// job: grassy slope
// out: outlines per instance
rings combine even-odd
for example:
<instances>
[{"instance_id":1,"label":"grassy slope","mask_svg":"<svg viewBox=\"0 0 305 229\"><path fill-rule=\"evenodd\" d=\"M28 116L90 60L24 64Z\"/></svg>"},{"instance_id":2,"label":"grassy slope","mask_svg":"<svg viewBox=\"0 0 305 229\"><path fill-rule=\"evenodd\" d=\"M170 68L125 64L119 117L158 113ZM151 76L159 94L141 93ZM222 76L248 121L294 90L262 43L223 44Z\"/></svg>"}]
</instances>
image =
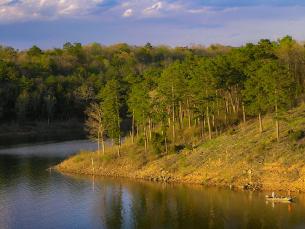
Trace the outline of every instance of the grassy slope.
<instances>
[{"instance_id":1,"label":"grassy slope","mask_svg":"<svg viewBox=\"0 0 305 229\"><path fill-rule=\"evenodd\" d=\"M252 120L211 140L199 145L192 150L184 150L178 154L172 154L157 158L157 157L150 155L145 156L141 147L132 144L127 141L122 148L122 157L118 158L110 150L104 157L95 153L82 153L72 157L57 166L58 170L69 173L91 174L137 178L161 181L194 183L212 185L240 187L250 183L265 190L300 190L305 191L305 139L295 142L289 140L288 133L289 129L298 130L305 130L305 104L291 111L284 116L285 121L281 121L280 126L281 139L279 143L275 141L275 135L274 122L271 116L264 117L263 123L265 131L262 135L259 134L256 120ZM249 170L251 170L252 176L250 181ZM186 132L184 136L188 136Z\"/></svg>"}]
</instances>

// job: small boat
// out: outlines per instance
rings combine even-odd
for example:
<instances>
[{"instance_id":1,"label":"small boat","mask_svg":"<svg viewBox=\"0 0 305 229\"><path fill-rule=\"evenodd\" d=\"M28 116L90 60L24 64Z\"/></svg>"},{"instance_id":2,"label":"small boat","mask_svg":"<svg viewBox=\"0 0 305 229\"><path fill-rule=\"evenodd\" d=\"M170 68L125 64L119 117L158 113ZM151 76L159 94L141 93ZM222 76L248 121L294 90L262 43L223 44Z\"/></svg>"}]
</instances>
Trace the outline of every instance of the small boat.
<instances>
[{"instance_id":1,"label":"small boat","mask_svg":"<svg viewBox=\"0 0 305 229\"><path fill-rule=\"evenodd\" d=\"M295 198L296 197L292 197L288 196L287 197L283 196L271 196L267 195L265 196L267 201L282 202L292 202Z\"/></svg>"}]
</instances>

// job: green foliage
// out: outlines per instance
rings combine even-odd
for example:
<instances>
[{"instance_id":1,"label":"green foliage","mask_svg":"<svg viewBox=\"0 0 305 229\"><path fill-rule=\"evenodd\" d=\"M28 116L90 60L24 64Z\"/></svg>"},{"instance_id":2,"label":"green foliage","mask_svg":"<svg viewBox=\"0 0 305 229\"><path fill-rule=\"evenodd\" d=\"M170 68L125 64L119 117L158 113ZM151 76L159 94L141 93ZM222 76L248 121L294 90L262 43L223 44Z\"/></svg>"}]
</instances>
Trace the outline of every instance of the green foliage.
<instances>
[{"instance_id":1,"label":"green foliage","mask_svg":"<svg viewBox=\"0 0 305 229\"><path fill-rule=\"evenodd\" d=\"M152 135L151 143L153 152L154 153L158 155L159 155L164 152L165 152L165 145L164 136L161 135L161 134L153 132Z\"/></svg>"},{"instance_id":2,"label":"green foliage","mask_svg":"<svg viewBox=\"0 0 305 229\"><path fill-rule=\"evenodd\" d=\"M270 60L262 62L257 62L253 63L250 76L248 80L245 85L244 95L246 103L248 106L248 111L252 114L264 113L272 109L277 106L280 109L284 109L291 106L294 100L295 96L295 92L296 84L294 80L289 73L288 69L277 61L273 60Z\"/></svg>"},{"instance_id":3,"label":"green foliage","mask_svg":"<svg viewBox=\"0 0 305 229\"><path fill-rule=\"evenodd\" d=\"M114 140L116 144L120 144L121 138L121 126L120 110L121 106L120 95L120 90L119 86L118 81L114 80L110 80L101 91L99 95L101 100L101 105L104 117L105 126L109 137L113 139L115 139Z\"/></svg>"},{"instance_id":4,"label":"green foliage","mask_svg":"<svg viewBox=\"0 0 305 229\"><path fill-rule=\"evenodd\" d=\"M131 91L129 95L128 102L129 109L131 114L133 114L134 117L137 123L142 124L147 121L146 120L148 116L149 117L151 112L149 92L147 87L144 82L140 83L139 83L132 86Z\"/></svg>"},{"instance_id":5,"label":"green foliage","mask_svg":"<svg viewBox=\"0 0 305 229\"><path fill-rule=\"evenodd\" d=\"M245 83L245 88L243 91L243 95L245 103L247 107L247 112L253 115L257 115L260 113L264 113L268 110L269 106L268 101L268 94L269 92L267 87L266 86L268 82L268 80L263 73L263 71L259 72L261 68L261 62L254 61L249 67L249 71L248 72L249 78Z\"/></svg>"},{"instance_id":6,"label":"green foliage","mask_svg":"<svg viewBox=\"0 0 305 229\"><path fill-rule=\"evenodd\" d=\"M291 141L296 142L304 138L305 136L305 131L301 130L289 130L288 134L289 138Z\"/></svg>"},{"instance_id":7,"label":"green foliage","mask_svg":"<svg viewBox=\"0 0 305 229\"><path fill-rule=\"evenodd\" d=\"M139 146L144 146L145 144L145 140L143 136L142 136L138 138L137 143Z\"/></svg>"},{"instance_id":8,"label":"green foliage","mask_svg":"<svg viewBox=\"0 0 305 229\"><path fill-rule=\"evenodd\" d=\"M36 46L24 51L20 51L10 48L0 47L0 122L17 121L24 122L34 120L66 120L74 118L84 120L84 112L90 104L99 104L102 110L105 133L114 140L116 144L120 144L122 133L132 130L133 137L137 132L142 138L144 145L154 145L154 151L158 152L166 149L173 149L176 144L184 145L187 141L185 136L174 137L186 129L195 130L189 137L206 141L208 129L209 139L235 126L245 118L245 114L256 115L274 112L277 119L301 99L305 92L305 79L304 75L305 47L288 36L277 41L261 40L256 44L249 44L236 48L214 45L210 47L172 48L161 46L155 47L148 43L141 47L122 44L103 46L96 43L84 46L79 43L65 43L62 49L42 50ZM158 132L161 136L153 136L152 132Z\"/></svg>"}]
</instances>

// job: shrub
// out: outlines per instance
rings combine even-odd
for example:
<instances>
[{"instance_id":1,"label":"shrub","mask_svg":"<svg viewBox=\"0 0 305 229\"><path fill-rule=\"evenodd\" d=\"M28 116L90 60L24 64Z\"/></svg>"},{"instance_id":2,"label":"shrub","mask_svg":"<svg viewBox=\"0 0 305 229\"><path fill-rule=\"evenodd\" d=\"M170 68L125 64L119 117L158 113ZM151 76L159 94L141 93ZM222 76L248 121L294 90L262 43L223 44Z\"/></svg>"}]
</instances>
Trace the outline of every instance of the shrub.
<instances>
[{"instance_id":1,"label":"shrub","mask_svg":"<svg viewBox=\"0 0 305 229\"><path fill-rule=\"evenodd\" d=\"M296 141L300 140L305 137L305 131L301 130L293 131L295 130L289 130L288 135L290 140L292 141Z\"/></svg>"},{"instance_id":2,"label":"shrub","mask_svg":"<svg viewBox=\"0 0 305 229\"><path fill-rule=\"evenodd\" d=\"M145 141L143 136L142 136L138 139L137 144L140 146L144 146L145 145Z\"/></svg>"},{"instance_id":3,"label":"shrub","mask_svg":"<svg viewBox=\"0 0 305 229\"><path fill-rule=\"evenodd\" d=\"M192 150L193 148L194 147L190 144L186 144L184 148L187 150Z\"/></svg>"},{"instance_id":4,"label":"shrub","mask_svg":"<svg viewBox=\"0 0 305 229\"><path fill-rule=\"evenodd\" d=\"M179 145L175 145L174 149L176 153L178 153L185 149L186 148L185 145L181 144Z\"/></svg>"},{"instance_id":5,"label":"shrub","mask_svg":"<svg viewBox=\"0 0 305 229\"><path fill-rule=\"evenodd\" d=\"M230 128L228 131L229 136L230 135L232 135L236 134L236 132L235 128Z\"/></svg>"},{"instance_id":6,"label":"shrub","mask_svg":"<svg viewBox=\"0 0 305 229\"><path fill-rule=\"evenodd\" d=\"M158 133L152 133L152 137L151 142L153 153L158 154L158 155L165 151L165 143L163 135L162 135Z\"/></svg>"},{"instance_id":7,"label":"shrub","mask_svg":"<svg viewBox=\"0 0 305 229\"><path fill-rule=\"evenodd\" d=\"M110 155L104 154L106 155L102 155L100 158L100 160L104 162L108 162L111 161L112 157Z\"/></svg>"}]
</instances>

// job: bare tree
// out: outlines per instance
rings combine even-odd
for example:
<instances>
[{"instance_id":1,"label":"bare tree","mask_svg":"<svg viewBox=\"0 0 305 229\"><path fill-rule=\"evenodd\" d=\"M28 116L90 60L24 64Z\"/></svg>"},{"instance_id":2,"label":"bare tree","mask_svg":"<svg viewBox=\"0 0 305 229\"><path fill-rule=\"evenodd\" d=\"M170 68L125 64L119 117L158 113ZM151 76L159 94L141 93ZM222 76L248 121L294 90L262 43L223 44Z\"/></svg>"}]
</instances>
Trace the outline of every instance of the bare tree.
<instances>
[{"instance_id":1,"label":"bare tree","mask_svg":"<svg viewBox=\"0 0 305 229\"><path fill-rule=\"evenodd\" d=\"M105 151L105 144L104 140L105 128L103 117L103 112L100 105L96 103L92 103L86 110L87 119L85 123L86 129L89 133L89 137L94 140L97 141L98 147L98 153L100 153L100 142L102 146L102 152L104 155Z\"/></svg>"}]
</instances>

